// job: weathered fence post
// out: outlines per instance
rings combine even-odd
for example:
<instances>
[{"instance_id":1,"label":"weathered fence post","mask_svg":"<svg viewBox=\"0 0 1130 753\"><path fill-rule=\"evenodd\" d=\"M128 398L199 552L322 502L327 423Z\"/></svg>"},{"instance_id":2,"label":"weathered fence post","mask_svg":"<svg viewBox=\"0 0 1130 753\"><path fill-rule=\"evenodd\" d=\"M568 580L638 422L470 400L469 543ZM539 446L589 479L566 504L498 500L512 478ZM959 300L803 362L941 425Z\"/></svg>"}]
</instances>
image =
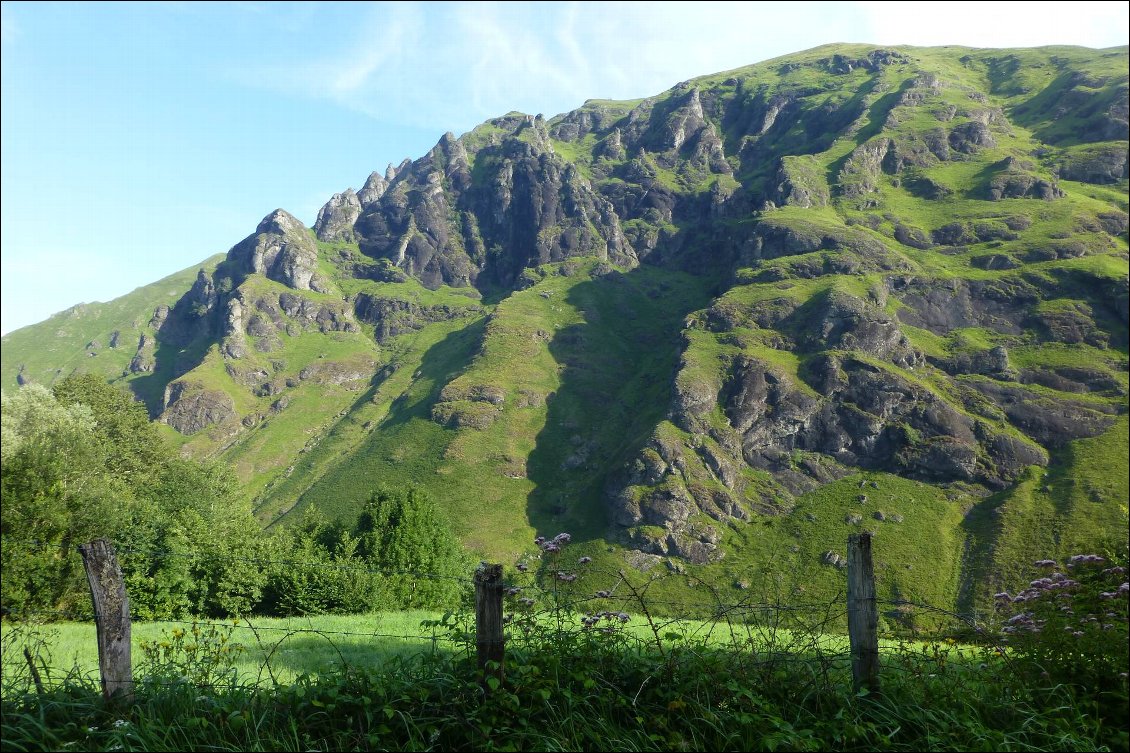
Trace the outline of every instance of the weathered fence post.
<instances>
[{"instance_id":1,"label":"weathered fence post","mask_svg":"<svg viewBox=\"0 0 1130 753\"><path fill-rule=\"evenodd\" d=\"M870 533L849 534L847 562L848 590L848 626L854 690L858 692L861 687L866 687L870 694L879 694L878 618Z\"/></svg>"},{"instance_id":2,"label":"weathered fence post","mask_svg":"<svg viewBox=\"0 0 1130 753\"><path fill-rule=\"evenodd\" d=\"M502 610L503 591L502 576L502 565L482 563L474 573L476 637L478 667L484 671L484 684L491 677L495 677L500 684L503 679L504 645ZM490 689L488 682L486 688Z\"/></svg>"},{"instance_id":3,"label":"weathered fence post","mask_svg":"<svg viewBox=\"0 0 1130 753\"><path fill-rule=\"evenodd\" d=\"M108 700L119 692L124 700L132 697L133 683L131 659L131 625L128 599L122 574L112 544L103 538L79 546L91 592L96 623L100 673L104 697Z\"/></svg>"}]
</instances>

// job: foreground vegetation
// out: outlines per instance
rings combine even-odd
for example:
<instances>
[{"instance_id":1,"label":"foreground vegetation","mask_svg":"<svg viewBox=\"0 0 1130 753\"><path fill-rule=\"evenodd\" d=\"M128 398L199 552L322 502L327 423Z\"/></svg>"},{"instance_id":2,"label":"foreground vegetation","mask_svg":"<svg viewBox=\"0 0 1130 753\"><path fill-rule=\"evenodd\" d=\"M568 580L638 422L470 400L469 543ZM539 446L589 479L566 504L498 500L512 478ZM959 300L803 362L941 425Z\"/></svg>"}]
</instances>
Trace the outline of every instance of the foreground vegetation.
<instances>
[{"instance_id":1,"label":"foreground vegetation","mask_svg":"<svg viewBox=\"0 0 1130 753\"><path fill-rule=\"evenodd\" d=\"M504 674L476 666L474 626L468 613L358 616L201 625L144 625L136 645L137 685L133 699L104 702L93 674L48 659L71 651L76 626L47 626L52 636L10 623L4 633L2 736L5 750L872 750L1125 750L1130 739L1127 717L1127 592L1125 567L1097 555L1081 555L1068 562L1040 561L1038 578L1014 595L1000 594L999 626L976 625L969 634L977 645L899 640L883 642L881 692L853 691L846 640L802 626L784 611L757 622L661 622L647 615L597 611L581 614L559 607L535 612L512 600ZM399 630L413 639L388 641ZM92 634L82 648L89 663Z\"/></svg>"},{"instance_id":2,"label":"foreground vegetation","mask_svg":"<svg viewBox=\"0 0 1130 753\"><path fill-rule=\"evenodd\" d=\"M38 695L31 686L4 699L3 737L6 750L456 750L1117 750L1126 748L1125 692L1106 694L1043 679L1037 666L1020 660L954 661L954 649L944 644L918 650L908 646L884 656L884 687L880 697L853 694L843 655L801 655L737 646L714 647L668 635L661 643L642 646L619 633L545 630L510 643L504 683L485 682L469 651L392 658L374 668L343 667L286 684L199 684L158 673L141 682L132 703L106 704L94 682L76 677Z\"/></svg>"}]
</instances>

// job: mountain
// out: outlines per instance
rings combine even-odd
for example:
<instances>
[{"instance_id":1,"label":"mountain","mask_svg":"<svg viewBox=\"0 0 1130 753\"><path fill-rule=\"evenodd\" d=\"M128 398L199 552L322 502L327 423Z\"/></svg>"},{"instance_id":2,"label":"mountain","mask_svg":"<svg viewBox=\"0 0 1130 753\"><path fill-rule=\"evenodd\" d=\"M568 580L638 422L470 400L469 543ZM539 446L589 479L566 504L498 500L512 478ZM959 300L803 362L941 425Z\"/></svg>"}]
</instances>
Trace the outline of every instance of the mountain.
<instances>
[{"instance_id":1,"label":"mountain","mask_svg":"<svg viewBox=\"0 0 1130 753\"><path fill-rule=\"evenodd\" d=\"M784 600L837 589L847 533L875 531L883 593L949 607L977 607L997 585L1012 585L1030 560L1126 545L1128 487L1128 50L1061 47L1008 50L833 45L685 82L655 97L627 102L596 101L551 119L509 112L457 138L449 133L423 158L402 163L330 198L311 229L280 208L217 264L201 270L170 306L163 283L110 304L73 310L3 338L3 385L92 368L131 387L188 453L231 462L265 525L308 505L347 517L377 484L417 483L441 500L466 546L486 557L507 559L531 549L532 536L567 530L600 565L694 575L664 580L656 589L686 590L697 582L774 590Z\"/></svg>"}]
</instances>

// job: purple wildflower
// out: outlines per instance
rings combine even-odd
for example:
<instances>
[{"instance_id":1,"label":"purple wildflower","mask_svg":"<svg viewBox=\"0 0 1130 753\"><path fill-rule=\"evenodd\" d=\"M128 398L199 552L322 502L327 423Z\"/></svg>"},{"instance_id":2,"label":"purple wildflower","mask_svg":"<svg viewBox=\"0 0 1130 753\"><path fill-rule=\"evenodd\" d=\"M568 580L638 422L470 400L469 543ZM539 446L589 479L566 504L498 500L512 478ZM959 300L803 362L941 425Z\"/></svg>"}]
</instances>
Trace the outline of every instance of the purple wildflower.
<instances>
[{"instance_id":1,"label":"purple wildflower","mask_svg":"<svg viewBox=\"0 0 1130 753\"><path fill-rule=\"evenodd\" d=\"M553 540L556 544L563 545L568 544L571 540L571 534L563 532L555 536Z\"/></svg>"},{"instance_id":2,"label":"purple wildflower","mask_svg":"<svg viewBox=\"0 0 1130 753\"><path fill-rule=\"evenodd\" d=\"M577 575L575 574L567 573L563 571L558 571L556 576L558 580L566 582L571 582L577 580Z\"/></svg>"},{"instance_id":3,"label":"purple wildflower","mask_svg":"<svg viewBox=\"0 0 1130 753\"><path fill-rule=\"evenodd\" d=\"M1040 567L1053 567L1057 564L1055 560L1049 559L1044 559L1035 562L1034 565Z\"/></svg>"},{"instance_id":4,"label":"purple wildflower","mask_svg":"<svg viewBox=\"0 0 1130 753\"><path fill-rule=\"evenodd\" d=\"M1001 592L994 595L994 599L1001 600L1011 600L1012 597L1006 592Z\"/></svg>"}]
</instances>

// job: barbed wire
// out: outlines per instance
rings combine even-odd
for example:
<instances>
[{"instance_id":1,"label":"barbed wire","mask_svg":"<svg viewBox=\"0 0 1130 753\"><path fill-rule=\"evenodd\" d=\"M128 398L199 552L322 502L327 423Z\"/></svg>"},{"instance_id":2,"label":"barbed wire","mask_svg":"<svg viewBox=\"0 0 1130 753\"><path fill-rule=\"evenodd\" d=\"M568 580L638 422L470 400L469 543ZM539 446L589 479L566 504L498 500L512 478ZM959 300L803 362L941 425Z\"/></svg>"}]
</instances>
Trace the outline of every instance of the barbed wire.
<instances>
[{"instance_id":1,"label":"barbed wire","mask_svg":"<svg viewBox=\"0 0 1130 753\"><path fill-rule=\"evenodd\" d=\"M819 617L813 624L826 626L842 619L847 613L836 607L844 601L842 593L827 601L800 603L755 601L752 596L733 601L725 600L715 585L695 579L713 598L701 600L648 598L646 592L654 582L671 577L694 577L675 571L645 575L646 581L633 583L637 572L591 565L580 557L575 568L564 568L561 555L543 559L539 554L522 557L525 562L539 562L540 566L531 572L520 571L524 579L503 581L502 586L510 597L528 594L543 597L555 609L578 615L595 611L643 612L651 622L654 618L647 610L652 607L675 614L656 615L670 621L735 621L744 625L756 624L757 618L788 617L792 624L802 626L806 617ZM134 556L178 558L203 562L215 560L248 563L260 566L279 566L359 572L380 576L449 581L471 586L473 578L419 570L386 569L362 563L302 560L286 558L254 557L208 552L185 552L124 546L115 551L127 560ZM876 599L877 604L920 609L980 628L977 615L962 614L928 604L902 599ZM9 535L2 537L5 546L15 542L77 554L77 546L32 538L21 538ZM82 621L92 620L92 612L68 612L44 610L39 615ZM602 575L613 581L613 585L580 595L578 579L599 582ZM538 603L529 603L529 596L521 596L527 603L520 606L510 600L508 611L512 616L521 616ZM351 633L358 636L395 638L400 636L372 633ZM7 618L16 614L5 608L1 613ZM264 627L270 630L284 630L288 628Z\"/></svg>"}]
</instances>

